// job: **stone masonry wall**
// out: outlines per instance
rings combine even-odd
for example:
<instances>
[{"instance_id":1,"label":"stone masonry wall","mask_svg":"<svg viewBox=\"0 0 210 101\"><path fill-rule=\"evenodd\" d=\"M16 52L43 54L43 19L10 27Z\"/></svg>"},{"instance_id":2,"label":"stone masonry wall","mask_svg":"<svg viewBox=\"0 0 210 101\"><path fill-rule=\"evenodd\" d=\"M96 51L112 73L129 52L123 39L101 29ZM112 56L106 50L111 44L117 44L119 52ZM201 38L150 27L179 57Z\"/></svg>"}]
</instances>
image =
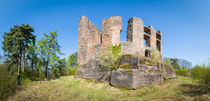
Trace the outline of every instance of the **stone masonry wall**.
<instances>
[{"instance_id":1,"label":"stone masonry wall","mask_svg":"<svg viewBox=\"0 0 210 101\"><path fill-rule=\"evenodd\" d=\"M145 49L150 51L156 49L159 42L160 42L160 56L162 56L162 32L160 31L156 32L152 26L146 27L141 19L136 17L132 17L128 22L127 31L127 42L120 42L120 33L122 30L122 18L119 16L114 16L103 20L102 33L87 17L83 16L79 19L78 42L78 56L79 68L76 77L84 78L87 79L91 79L99 81L107 81L111 83L111 85L116 86L124 87L132 89L136 89L141 86L156 84L162 83L165 75L167 79L168 78L174 78L175 74L173 68L169 65L158 63L148 58L145 58ZM99 61L100 53L110 45L120 45L121 43L121 48L123 55L120 61L120 65L117 70L113 71L108 71L107 67L103 66ZM148 46L144 46L144 39L149 41ZM145 36L145 29L147 33L147 36ZM156 35L160 35L160 37Z\"/></svg>"},{"instance_id":2,"label":"stone masonry wall","mask_svg":"<svg viewBox=\"0 0 210 101\"><path fill-rule=\"evenodd\" d=\"M95 26L87 17L83 16L79 19L79 23L78 40L78 60L80 64L84 64L87 63L88 60L90 60L90 58L96 58L94 57L95 51L95 46L101 43L101 31L96 27Z\"/></svg>"},{"instance_id":3,"label":"stone masonry wall","mask_svg":"<svg viewBox=\"0 0 210 101\"><path fill-rule=\"evenodd\" d=\"M103 26L102 24L103 29L102 34L102 49L105 49L107 46L112 45L119 45L120 43L120 33L122 30L122 18L119 16L114 16L103 20Z\"/></svg>"},{"instance_id":4,"label":"stone masonry wall","mask_svg":"<svg viewBox=\"0 0 210 101\"><path fill-rule=\"evenodd\" d=\"M151 33L150 38L150 45L151 49L156 49L156 32L153 26L149 26L150 30L150 35Z\"/></svg>"},{"instance_id":5,"label":"stone masonry wall","mask_svg":"<svg viewBox=\"0 0 210 101\"><path fill-rule=\"evenodd\" d=\"M131 53L136 53L136 55L144 56L144 25L143 21L139 18L135 17L131 17L133 18L129 19L127 29L127 40L128 42L132 42L134 44L135 48L135 51L137 52L133 52Z\"/></svg>"}]
</instances>

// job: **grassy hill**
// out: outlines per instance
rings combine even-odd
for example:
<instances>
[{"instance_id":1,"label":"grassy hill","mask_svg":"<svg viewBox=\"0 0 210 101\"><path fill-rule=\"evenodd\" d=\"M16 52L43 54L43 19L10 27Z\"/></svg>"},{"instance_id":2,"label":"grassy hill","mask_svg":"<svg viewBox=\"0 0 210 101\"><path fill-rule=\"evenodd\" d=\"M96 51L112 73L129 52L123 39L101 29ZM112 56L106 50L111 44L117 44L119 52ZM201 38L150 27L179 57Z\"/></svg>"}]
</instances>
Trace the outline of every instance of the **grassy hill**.
<instances>
[{"instance_id":1,"label":"grassy hill","mask_svg":"<svg viewBox=\"0 0 210 101\"><path fill-rule=\"evenodd\" d=\"M198 101L210 100L210 94L209 89L204 88L191 79L192 78L178 76L178 77L174 79L168 80L162 84L145 87L142 87L136 90L128 90L120 88L115 88L111 86L107 83L102 83L89 80L81 79L76 79L75 80L73 76L65 76L58 79L49 81L44 81L32 82L22 86L20 90L17 91L16 95L10 97L8 101L23 101L21 100L28 101L67 101L65 100L72 101L152 101L171 101L188 100L186 101L193 100L200 100Z\"/></svg>"}]
</instances>

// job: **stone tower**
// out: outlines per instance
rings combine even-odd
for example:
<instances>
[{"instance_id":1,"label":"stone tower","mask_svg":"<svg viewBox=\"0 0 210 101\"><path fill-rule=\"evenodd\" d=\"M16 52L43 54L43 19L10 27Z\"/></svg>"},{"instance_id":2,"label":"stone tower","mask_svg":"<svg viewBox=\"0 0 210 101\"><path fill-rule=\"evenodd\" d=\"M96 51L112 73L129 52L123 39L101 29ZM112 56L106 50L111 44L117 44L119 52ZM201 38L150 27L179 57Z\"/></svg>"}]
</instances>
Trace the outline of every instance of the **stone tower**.
<instances>
[{"instance_id":1,"label":"stone tower","mask_svg":"<svg viewBox=\"0 0 210 101\"><path fill-rule=\"evenodd\" d=\"M122 18L119 16L114 16L103 20L103 26L102 24L103 29L102 34L102 49L104 49L108 46L113 45L119 45L120 43L120 34L122 30Z\"/></svg>"}]
</instances>

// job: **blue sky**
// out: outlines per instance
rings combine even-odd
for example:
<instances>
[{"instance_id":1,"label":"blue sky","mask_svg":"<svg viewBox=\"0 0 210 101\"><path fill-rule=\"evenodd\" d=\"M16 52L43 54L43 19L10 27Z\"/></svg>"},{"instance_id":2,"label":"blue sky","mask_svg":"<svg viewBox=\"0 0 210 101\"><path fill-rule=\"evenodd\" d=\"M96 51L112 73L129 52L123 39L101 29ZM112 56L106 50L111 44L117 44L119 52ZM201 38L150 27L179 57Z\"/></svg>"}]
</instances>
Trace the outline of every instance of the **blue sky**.
<instances>
[{"instance_id":1,"label":"blue sky","mask_svg":"<svg viewBox=\"0 0 210 101\"><path fill-rule=\"evenodd\" d=\"M121 16L123 20L123 31L121 35L121 40L124 41L126 40L126 31L127 23L128 19L133 16L140 17L144 22L146 26L153 25L156 30L162 29L163 33L163 57L169 57L185 59L192 62L193 65L203 63L209 60L210 56L210 0L0 0L0 41L3 41L2 37L4 32L8 32L13 25L30 24L35 30L34 34L37 36L37 40L42 37L42 33L46 33L57 30L59 34L58 40L60 45L62 46L61 51L65 53L65 57L69 56L68 55L77 51L78 22L79 18L84 15L88 17L100 30L102 26L102 20L111 16ZM3 54L3 52L0 48L0 54ZM1 42L0 46L2 46Z\"/></svg>"}]
</instances>

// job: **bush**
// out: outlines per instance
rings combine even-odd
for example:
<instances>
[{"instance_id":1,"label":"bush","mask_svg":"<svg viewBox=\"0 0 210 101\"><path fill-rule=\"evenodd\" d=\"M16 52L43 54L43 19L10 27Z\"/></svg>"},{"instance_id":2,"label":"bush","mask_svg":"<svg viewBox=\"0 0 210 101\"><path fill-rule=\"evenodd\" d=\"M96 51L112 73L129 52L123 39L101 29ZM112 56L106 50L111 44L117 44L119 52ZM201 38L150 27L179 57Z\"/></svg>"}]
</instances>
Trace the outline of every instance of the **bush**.
<instances>
[{"instance_id":1,"label":"bush","mask_svg":"<svg viewBox=\"0 0 210 101\"><path fill-rule=\"evenodd\" d=\"M206 84L210 84L210 65L206 66L208 65L196 65L192 70L191 76L195 79L201 80L200 81L200 82Z\"/></svg>"},{"instance_id":2,"label":"bush","mask_svg":"<svg viewBox=\"0 0 210 101\"><path fill-rule=\"evenodd\" d=\"M70 75L75 75L77 73L78 69L78 67L68 67L66 72L68 72L65 74Z\"/></svg>"},{"instance_id":3,"label":"bush","mask_svg":"<svg viewBox=\"0 0 210 101\"><path fill-rule=\"evenodd\" d=\"M157 49L155 49L151 51L151 59L156 60L158 60L159 62L160 58L160 55Z\"/></svg>"},{"instance_id":4,"label":"bush","mask_svg":"<svg viewBox=\"0 0 210 101\"><path fill-rule=\"evenodd\" d=\"M121 45L113 45L108 47L100 53L100 58L99 58L101 65L106 66L109 71L116 70L117 70L120 64L120 59L122 55L121 50Z\"/></svg>"},{"instance_id":5,"label":"bush","mask_svg":"<svg viewBox=\"0 0 210 101\"><path fill-rule=\"evenodd\" d=\"M14 92L15 94L15 90L17 86L16 85L16 76L11 75L7 70L7 69L4 65L0 65L0 100L4 100L3 101L7 99L7 97L13 94Z\"/></svg>"},{"instance_id":6,"label":"bush","mask_svg":"<svg viewBox=\"0 0 210 101\"><path fill-rule=\"evenodd\" d=\"M176 74L182 76L189 76L190 74L189 69L186 69L183 68L179 69L175 69Z\"/></svg>"}]
</instances>

